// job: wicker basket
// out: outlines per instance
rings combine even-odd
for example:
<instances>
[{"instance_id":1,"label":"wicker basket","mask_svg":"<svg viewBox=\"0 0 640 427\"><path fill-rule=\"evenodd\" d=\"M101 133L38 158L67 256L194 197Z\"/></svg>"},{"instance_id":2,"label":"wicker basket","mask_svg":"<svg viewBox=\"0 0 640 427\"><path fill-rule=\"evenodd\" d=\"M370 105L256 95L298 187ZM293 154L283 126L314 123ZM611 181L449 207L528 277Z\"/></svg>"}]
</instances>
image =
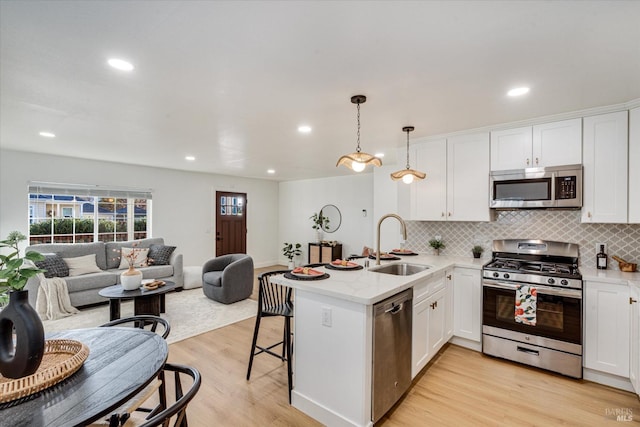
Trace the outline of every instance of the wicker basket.
<instances>
[{"instance_id":1,"label":"wicker basket","mask_svg":"<svg viewBox=\"0 0 640 427\"><path fill-rule=\"evenodd\" d=\"M41 364L38 369L34 374L18 379L14 379L6 378L0 375L0 403L8 402L34 394L50 387L69 377L79 369L87 358L89 354L89 350L87 346L77 341L61 339L62 340L47 340L45 343L45 350Z\"/></svg>"}]
</instances>

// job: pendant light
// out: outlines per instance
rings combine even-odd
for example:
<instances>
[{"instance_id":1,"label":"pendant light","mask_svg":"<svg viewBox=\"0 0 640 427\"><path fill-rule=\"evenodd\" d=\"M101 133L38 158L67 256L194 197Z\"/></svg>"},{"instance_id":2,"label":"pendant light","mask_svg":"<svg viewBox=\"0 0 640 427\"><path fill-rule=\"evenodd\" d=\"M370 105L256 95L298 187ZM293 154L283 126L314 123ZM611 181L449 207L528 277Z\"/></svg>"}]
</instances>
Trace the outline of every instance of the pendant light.
<instances>
[{"instance_id":1,"label":"pendant light","mask_svg":"<svg viewBox=\"0 0 640 427\"><path fill-rule=\"evenodd\" d=\"M345 155L339 158L336 166L343 165L351 169L356 172L362 172L369 164L380 167L382 163L380 159L367 153L361 152L360 143L360 104L366 102L366 97L363 95L356 95L351 98L351 102L357 105L357 145L356 152Z\"/></svg>"},{"instance_id":2,"label":"pendant light","mask_svg":"<svg viewBox=\"0 0 640 427\"><path fill-rule=\"evenodd\" d=\"M409 157L409 133L416 129L412 126L407 126L402 128L403 132L407 132L407 158L406 169L395 172L390 175L393 181L402 179L403 183L410 184L414 179L423 179L427 176L425 173L414 170L410 168Z\"/></svg>"}]
</instances>

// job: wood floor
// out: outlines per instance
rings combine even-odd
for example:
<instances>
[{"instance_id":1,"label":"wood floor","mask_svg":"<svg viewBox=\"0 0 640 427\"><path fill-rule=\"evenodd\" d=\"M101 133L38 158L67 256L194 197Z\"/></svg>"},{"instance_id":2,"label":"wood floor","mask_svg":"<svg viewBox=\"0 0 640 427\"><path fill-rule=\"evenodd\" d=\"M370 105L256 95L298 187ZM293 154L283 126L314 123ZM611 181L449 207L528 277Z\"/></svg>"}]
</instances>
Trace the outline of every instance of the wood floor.
<instances>
[{"instance_id":1,"label":"wood floor","mask_svg":"<svg viewBox=\"0 0 640 427\"><path fill-rule=\"evenodd\" d=\"M573 426L640 425L640 402L634 394L610 388L586 381L575 380L532 368L493 358L453 345L447 345L431 362L424 372L416 378L412 387L399 404L375 425L384 427L409 426ZM245 379L255 317L170 345L169 361L195 366L201 373L203 379L201 389L189 406L188 414L190 426L319 426L320 424L288 404L286 368L278 359L264 355L256 356L250 382ZM259 340L263 342L274 342L282 338L282 324L280 319L263 319ZM616 414L631 416L632 422L616 421ZM270 269L259 269L256 274Z\"/></svg>"}]
</instances>

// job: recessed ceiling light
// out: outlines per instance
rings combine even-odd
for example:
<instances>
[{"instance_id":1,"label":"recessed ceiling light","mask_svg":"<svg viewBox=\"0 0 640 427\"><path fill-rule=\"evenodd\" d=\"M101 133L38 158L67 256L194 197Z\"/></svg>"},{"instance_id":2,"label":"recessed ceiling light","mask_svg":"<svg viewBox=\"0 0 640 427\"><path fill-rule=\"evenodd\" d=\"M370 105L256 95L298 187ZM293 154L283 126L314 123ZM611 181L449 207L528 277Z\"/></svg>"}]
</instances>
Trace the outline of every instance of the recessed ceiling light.
<instances>
[{"instance_id":1,"label":"recessed ceiling light","mask_svg":"<svg viewBox=\"0 0 640 427\"><path fill-rule=\"evenodd\" d=\"M512 97L519 96L526 94L530 91L530 87L520 87L509 90L507 93L507 95Z\"/></svg>"},{"instance_id":2,"label":"recessed ceiling light","mask_svg":"<svg viewBox=\"0 0 640 427\"><path fill-rule=\"evenodd\" d=\"M386 155L384 153L378 152L380 153L376 153L375 152L374 157L380 158L382 158Z\"/></svg>"},{"instance_id":3,"label":"recessed ceiling light","mask_svg":"<svg viewBox=\"0 0 640 427\"><path fill-rule=\"evenodd\" d=\"M310 133L312 130L313 129L309 126L305 125L302 125L298 127L298 131L301 133Z\"/></svg>"},{"instance_id":4,"label":"recessed ceiling light","mask_svg":"<svg viewBox=\"0 0 640 427\"><path fill-rule=\"evenodd\" d=\"M135 68L132 64L127 61L120 59L116 58L112 58L108 60L108 64L112 67L122 71L131 71Z\"/></svg>"},{"instance_id":5,"label":"recessed ceiling light","mask_svg":"<svg viewBox=\"0 0 640 427\"><path fill-rule=\"evenodd\" d=\"M40 132L39 131L39 135L43 137L50 138L55 138L56 135L50 132L44 131Z\"/></svg>"},{"instance_id":6,"label":"recessed ceiling light","mask_svg":"<svg viewBox=\"0 0 640 427\"><path fill-rule=\"evenodd\" d=\"M195 161L196 158L193 156L185 156L185 160L190 161Z\"/></svg>"},{"instance_id":7,"label":"recessed ceiling light","mask_svg":"<svg viewBox=\"0 0 640 427\"><path fill-rule=\"evenodd\" d=\"M275 174L276 171L273 169L268 169L267 172L269 174Z\"/></svg>"}]
</instances>

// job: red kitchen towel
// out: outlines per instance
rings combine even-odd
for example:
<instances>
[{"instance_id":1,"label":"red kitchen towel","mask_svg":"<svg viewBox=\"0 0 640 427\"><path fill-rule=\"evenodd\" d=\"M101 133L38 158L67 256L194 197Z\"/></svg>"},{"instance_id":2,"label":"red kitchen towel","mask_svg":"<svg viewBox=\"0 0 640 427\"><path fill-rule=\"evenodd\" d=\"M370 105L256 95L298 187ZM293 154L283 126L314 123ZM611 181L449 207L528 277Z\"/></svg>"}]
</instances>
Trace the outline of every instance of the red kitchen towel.
<instances>
[{"instance_id":1,"label":"red kitchen towel","mask_svg":"<svg viewBox=\"0 0 640 427\"><path fill-rule=\"evenodd\" d=\"M537 290L535 287L527 285L520 285L516 288L515 299L515 322L527 325L536 326L537 295Z\"/></svg>"}]
</instances>

